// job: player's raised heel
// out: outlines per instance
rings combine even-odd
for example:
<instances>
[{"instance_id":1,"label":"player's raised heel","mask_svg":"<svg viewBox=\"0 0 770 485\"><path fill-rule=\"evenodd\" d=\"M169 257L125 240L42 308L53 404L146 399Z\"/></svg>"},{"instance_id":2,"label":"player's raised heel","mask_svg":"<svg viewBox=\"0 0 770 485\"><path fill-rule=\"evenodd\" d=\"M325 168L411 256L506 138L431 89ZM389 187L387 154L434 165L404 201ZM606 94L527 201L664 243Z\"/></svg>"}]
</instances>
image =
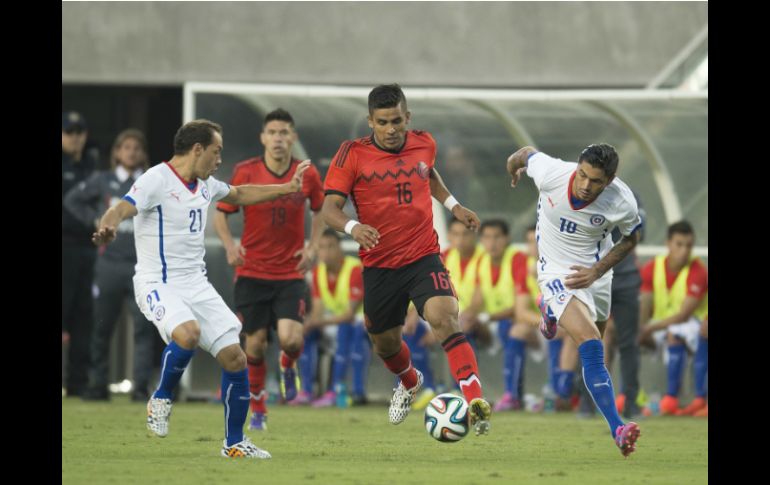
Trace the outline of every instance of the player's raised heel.
<instances>
[{"instance_id":1,"label":"player's raised heel","mask_svg":"<svg viewBox=\"0 0 770 485\"><path fill-rule=\"evenodd\" d=\"M400 381L398 385L394 390L389 409L389 421L394 425L399 424L405 420L409 413L411 405L422 386L424 380L423 375L419 370L416 370L418 381L416 385L410 389L406 389Z\"/></svg>"},{"instance_id":2,"label":"player's raised heel","mask_svg":"<svg viewBox=\"0 0 770 485\"><path fill-rule=\"evenodd\" d=\"M546 303L542 295L540 295L537 300L537 304L541 314L542 319L539 328L540 331L546 339L550 340L555 337L558 329L558 321L550 308Z\"/></svg>"},{"instance_id":3,"label":"player's raised heel","mask_svg":"<svg viewBox=\"0 0 770 485\"><path fill-rule=\"evenodd\" d=\"M475 398L469 403L470 413L470 424L473 426L476 436L488 434L490 426L489 420L491 416L492 410L490 405L484 398Z\"/></svg>"},{"instance_id":4,"label":"player's raised heel","mask_svg":"<svg viewBox=\"0 0 770 485\"><path fill-rule=\"evenodd\" d=\"M162 437L167 436L170 416L172 407L172 401L169 399L151 398L147 404L147 429L149 430L157 436Z\"/></svg>"},{"instance_id":5,"label":"player's raised heel","mask_svg":"<svg viewBox=\"0 0 770 485\"><path fill-rule=\"evenodd\" d=\"M640 435L640 430L638 425L633 422L629 422L624 425L617 427L615 439L616 444L620 450L624 457L628 457L635 449L636 442Z\"/></svg>"}]
</instances>

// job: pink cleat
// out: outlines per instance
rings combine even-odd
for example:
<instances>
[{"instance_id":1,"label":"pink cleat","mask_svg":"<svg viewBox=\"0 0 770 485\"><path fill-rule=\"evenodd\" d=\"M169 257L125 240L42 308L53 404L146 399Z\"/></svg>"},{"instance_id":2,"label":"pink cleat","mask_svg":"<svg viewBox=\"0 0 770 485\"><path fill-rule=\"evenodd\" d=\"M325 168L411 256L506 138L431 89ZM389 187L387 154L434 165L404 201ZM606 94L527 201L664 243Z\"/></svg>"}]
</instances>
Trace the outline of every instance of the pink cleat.
<instances>
[{"instance_id":1,"label":"pink cleat","mask_svg":"<svg viewBox=\"0 0 770 485\"><path fill-rule=\"evenodd\" d=\"M550 308L546 303L542 295L540 295L537 300L537 304L540 311L542 319L539 328L544 337L549 340L553 339L556 335L558 328L558 321Z\"/></svg>"},{"instance_id":2,"label":"pink cleat","mask_svg":"<svg viewBox=\"0 0 770 485\"><path fill-rule=\"evenodd\" d=\"M624 457L628 457L631 453L635 451L635 444L640 435L640 430L638 425L632 421L622 426L619 426L616 430L615 441Z\"/></svg>"},{"instance_id":3,"label":"pink cleat","mask_svg":"<svg viewBox=\"0 0 770 485\"><path fill-rule=\"evenodd\" d=\"M515 410L519 410L522 408L521 403L519 400L513 398L511 393L507 392L500 398L495 405L494 410L495 412Z\"/></svg>"},{"instance_id":4,"label":"pink cleat","mask_svg":"<svg viewBox=\"0 0 770 485\"><path fill-rule=\"evenodd\" d=\"M323 394L320 398L312 402L312 407L316 408L327 407L331 407L335 405L336 399L336 395L334 391L328 391Z\"/></svg>"},{"instance_id":5,"label":"pink cleat","mask_svg":"<svg viewBox=\"0 0 770 485\"><path fill-rule=\"evenodd\" d=\"M304 405L311 404L312 400L312 395L305 391L300 391L295 399L286 403L291 406Z\"/></svg>"}]
</instances>

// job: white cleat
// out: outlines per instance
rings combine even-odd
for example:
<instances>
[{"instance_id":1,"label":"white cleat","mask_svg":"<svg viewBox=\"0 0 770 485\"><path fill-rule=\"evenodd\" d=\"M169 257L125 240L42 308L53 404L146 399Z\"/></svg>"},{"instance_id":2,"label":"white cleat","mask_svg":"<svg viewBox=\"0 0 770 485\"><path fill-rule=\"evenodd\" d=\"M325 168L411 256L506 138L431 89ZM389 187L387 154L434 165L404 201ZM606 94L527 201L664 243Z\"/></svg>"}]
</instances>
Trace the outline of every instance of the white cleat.
<instances>
[{"instance_id":1,"label":"white cleat","mask_svg":"<svg viewBox=\"0 0 770 485\"><path fill-rule=\"evenodd\" d=\"M160 437L165 437L168 433L169 418L171 413L172 406L172 402L170 399L152 398L148 401L147 408L147 429L151 431L156 435Z\"/></svg>"},{"instance_id":2,"label":"white cleat","mask_svg":"<svg viewBox=\"0 0 770 485\"><path fill-rule=\"evenodd\" d=\"M391 424L397 425L404 421L408 415L411 408L411 405L422 386L424 380L423 375L419 370L416 370L418 381L416 385L412 388L407 390L400 381L398 387L394 389L394 393L390 403L389 412L389 419Z\"/></svg>"},{"instance_id":3,"label":"white cleat","mask_svg":"<svg viewBox=\"0 0 770 485\"><path fill-rule=\"evenodd\" d=\"M223 446L220 454L225 457L238 458L248 458L269 459L272 457L270 453L265 450L259 448L251 442L248 437L244 436L244 439L240 442L228 447L226 438L223 442Z\"/></svg>"}]
</instances>

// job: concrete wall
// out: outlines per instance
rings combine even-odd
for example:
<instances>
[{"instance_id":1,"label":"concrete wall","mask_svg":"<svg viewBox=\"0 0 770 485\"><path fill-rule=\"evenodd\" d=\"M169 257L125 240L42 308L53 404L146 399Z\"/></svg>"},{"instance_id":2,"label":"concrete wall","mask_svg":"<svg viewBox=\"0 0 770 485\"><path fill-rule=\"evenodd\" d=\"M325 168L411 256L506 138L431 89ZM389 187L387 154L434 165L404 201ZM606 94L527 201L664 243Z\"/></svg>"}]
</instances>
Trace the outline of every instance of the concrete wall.
<instances>
[{"instance_id":1,"label":"concrete wall","mask_svg":"<svg viewBox=\"0 0 770 485\"><path fill-rule=\"evenodd\" d=\"M359 84L367 85L394 80L406 85L517 87L642 87L708 22L708 5L704 2L646 2L610 3L514 2L496 3L474 2L263 2L245 3L203 2L62 2L62 82L180 84L188 80L211 81Z\"/></svg>"}]
</instances>

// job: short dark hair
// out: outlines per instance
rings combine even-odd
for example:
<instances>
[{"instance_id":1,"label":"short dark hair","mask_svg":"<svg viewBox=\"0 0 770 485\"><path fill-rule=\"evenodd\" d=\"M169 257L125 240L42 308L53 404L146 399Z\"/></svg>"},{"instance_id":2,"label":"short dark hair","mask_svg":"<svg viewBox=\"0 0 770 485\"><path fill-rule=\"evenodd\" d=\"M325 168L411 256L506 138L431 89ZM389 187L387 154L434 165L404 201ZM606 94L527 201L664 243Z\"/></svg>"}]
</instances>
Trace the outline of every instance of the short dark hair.
<instances>
[{"instance_id":1,"label":"short dark hair","mask_svg":"<svg viewBox=\"0 0 770 485\"><path fill-rule=\"evenodd\" d=\"M618 154L613 146L604 143L598 144L591 144L582 151L578 160L578 163L585 161L593 167L602 169L607 176L611 178L616 174L619 161Z\"/></svg>"},{"instance_id":2,"label":"short dark hair","mask_svg":"<svg viewBox=\"0 0 770 485\"><path fill-rule=\"evenodd\" d=\"M368 107L370 114L376 109L391 108L397 107L400 102L403 109L407 110L407 104L405 96L399 84L394 83L392 84L384 84L373 88L368 97Z\"/></svg>"},{"instance_id":3,"label":"short dark hair","mask_svg":"<svg viewBox=\"0 0 770 485\"><path fill-rule=\"evenodd\" d=\"M500 229L505 236L508 236L510 231L509 226L507 222L501 219L490 219L484 221L481 225L479 230L479 234L482 234L485 228L490 227L496 227Z\"/></svg>"},{"instance_id":4,"label":"short dark hair","mask_svg":"<svg viewBox=\"0 0 770 485\"><path fill-rule=\"evenodd\" d=\"M174 155L183 155L188 153L196 143L200 143L204 148L208 147L213 141L213 133L216 132L222 135L222 127L218 124L205 119L198 119L184 124L178 130L174 138Z\"/></svg>"},{"instance_id":5,"label":"short dark hair","mask_svg":"<svg viewBox=\"0 0 770 485\"><path fill-rule=\"evenodd\" d=\"M672 224L668 227L668 232L667 239L670 240L674 234L695 235L694 230L692 226L689 222L685 220L681 220Z\"/></svg>"},{"instance_id":6,"label":"short dark hair","mask_svg":"<svg viewBox=\"0 0 770 485\"><path fill-rule=\"evenodd\" d=\"M537 226L536 224L532 224L532 225L527 226L525 231L525 235L530 232L533 231L537 232Z\"/></svg>"},{"instance_id":7,"label":"short dark hair","mask_svg":"<svg viewBox=\"0 0 770 485\"><path fill-rule=\"evenodd\" d=\"M321 236L322 237L331 237L335 239L336 239L339 243L342 239L339 233L334 229L329 227L324 230Z\"/></svg>"},{"instance_id":8,"label":"short dark hair","mask_svg":"<svg viewBox=\"0 0 770 485\"><path fill-rule=\"evenodd\" d=\"M289 112L281 108L278 108L266 114L264 120L263 127L267 125L271 121L283 121L289 123L293 127L295 124L293 118Z\"/></svg>"}]
</instances>

